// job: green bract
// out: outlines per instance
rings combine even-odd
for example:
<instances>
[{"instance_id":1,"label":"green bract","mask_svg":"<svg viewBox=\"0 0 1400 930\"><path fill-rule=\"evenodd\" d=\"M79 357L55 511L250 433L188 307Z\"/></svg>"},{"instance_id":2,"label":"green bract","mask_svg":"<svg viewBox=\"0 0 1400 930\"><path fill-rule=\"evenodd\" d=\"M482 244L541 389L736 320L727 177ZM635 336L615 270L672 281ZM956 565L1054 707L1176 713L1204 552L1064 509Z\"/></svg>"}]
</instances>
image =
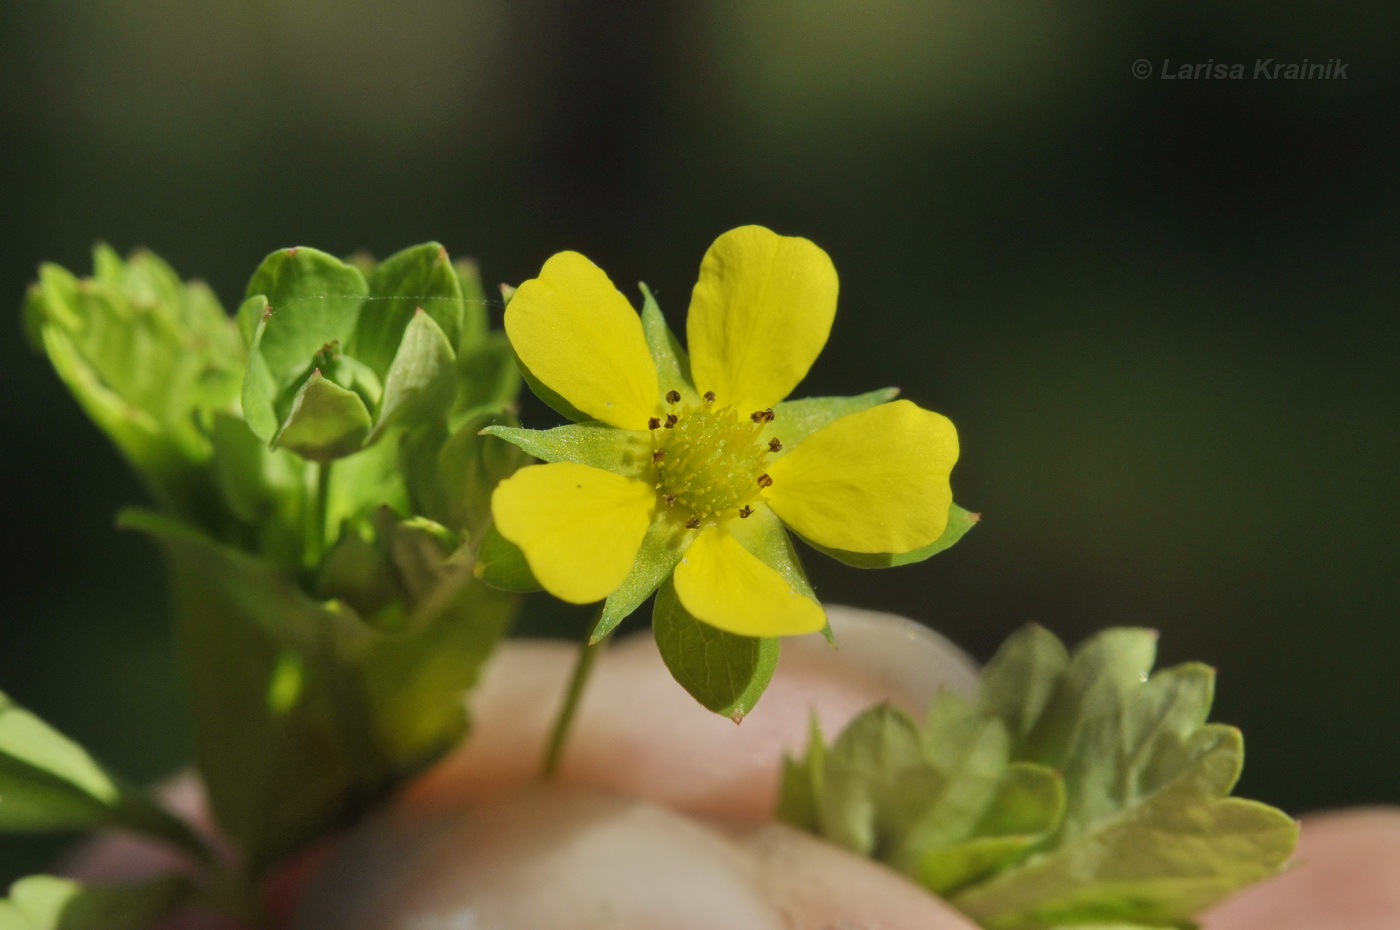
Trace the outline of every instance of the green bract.
<instances>
[{"instance_id":1,"label":"green bract","mask_svg":"<svg viewBox=\"0 0 1400 930\"><path fill-rule=\"evenodd\" d=\"M197 759L214 815L251 876L378 799L458 742L466 724L463 697L514 614L515 598L475 580L472 569L490 525L490 491L525 460L516 448L479 431L516 423L510 408L519 383L505 339L487 328L484 297L474 267L428 242L376 263L366 258L349 263L307 247L273 252L255 272L235 318L226 314L206 286L183 282L162 261L144 252L124 260L100 245L88 280L45 265L25 304L28 330L90 416L110 436L150 490L155 509L124 511L120 522L155 537L167 559L176 608L178 642L197 730ZM0 830L132 825L180 843L186 840L154 807L95 767L79 750L0 698ZM3 915L40 898L25 884ZM93 896L80 889L43 885L44 895Z\"/></svg>"},{"instance_id":2,"label":"green bract","mask_svg":"<svg viewBox=\"0 0 1400 930\"><path fill-rule=\"evenodd\" d=\"M1031 626L1012 637L989 663L975 703L942 693L921 727L902 712L883 705L860 715L829 747L814 728L806 758L785 761L779 817L900 869L949 900L987 930L1068 930L1188 927L1194 915L1230 892L1279 871L1296 847L1297 824L1267 805L1228 796L1243 763L1239 731L1206 721L1213 693L1213 671L1196 663L1150 673L1154 661L1156 633L1137 629L1108 629L1069 654L1052 633Z\"/></svg>"}]
</instances>

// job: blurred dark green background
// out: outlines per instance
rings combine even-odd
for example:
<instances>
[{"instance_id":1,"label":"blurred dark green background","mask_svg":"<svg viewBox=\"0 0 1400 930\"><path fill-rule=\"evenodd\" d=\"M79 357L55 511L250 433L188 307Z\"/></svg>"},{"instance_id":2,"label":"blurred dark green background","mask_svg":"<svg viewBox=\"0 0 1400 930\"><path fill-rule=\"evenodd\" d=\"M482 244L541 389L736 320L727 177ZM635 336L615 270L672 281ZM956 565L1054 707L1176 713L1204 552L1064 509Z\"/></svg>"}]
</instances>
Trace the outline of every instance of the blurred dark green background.
<instances>
[{"instance_id":1,"label":"blurred dark green background","mask_svg":"<svg viewBox=\"0 0 1400 930\"><path fill-rule=\"evenodd\" d=\"M86 272L91 241L149 246L235 304L249 272L270 249L296 244L382 253L431 238L479 259L489 280L520 282L559 248L583 250L625 287L645 277L679 325L701 253L719 231L752 221L813 239L833 255L844 285L832 343L798 394L851 393L891 383L959 424L965 457L953 476L958 499L986 518L956 550L916 568L869 575L812 556L807 563L823 597L917 615L984 658L1015 626L1037 619L1072 640L1111 623L1159 627L1164 661L1200 658L1221 669L1217 718L1243 726L1251 753L1242 790L1290 809L1400 800L1400 633L1397 629L1397 288L1398 15L1376 4L968 3L885 0L602 3L427 0L258 2L46 0L0 7L0 287L14 309L0 363L6 580L0 624L0 685L127 772L151 779L179 765L189 746L171 661L159 566L147 541L112 528L113 511L140 496L135 481L19 335L19 297L41 259ZM1345 81L1265 81L1250 77L1256 58L1346 62ZM1245 80L1161 80L1162 61L1245 63ZM0 878L42 862L54 844L0 839Z\"/></svg>"}]
</instances>

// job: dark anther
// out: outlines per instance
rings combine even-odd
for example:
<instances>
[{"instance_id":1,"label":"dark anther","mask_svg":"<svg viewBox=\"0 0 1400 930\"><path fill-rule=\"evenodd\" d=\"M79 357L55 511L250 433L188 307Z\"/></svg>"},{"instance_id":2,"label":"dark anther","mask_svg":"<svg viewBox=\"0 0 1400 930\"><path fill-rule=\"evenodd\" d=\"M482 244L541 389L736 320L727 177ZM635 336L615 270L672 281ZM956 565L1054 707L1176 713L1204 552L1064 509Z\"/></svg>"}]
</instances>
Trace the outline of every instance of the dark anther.
<instances>
[{"instance_id":1,"label":"dark anther","mask_svg":"<svg viewBox=\"0 0 1400 930\"><path fill-rule=\"evenodd\" d=\"M668 507L673 507L677 496L673 494L667 494L663 495L663 499Z\"/></svg>"},{"instance_id":2,"label":"dark anther","mask_svg":"<svg viewBox=\"0 0 1400 930\"><path fill-rule=\"evenodd\" d=\"M768 446L770 452L776 453L782 450L782 444L778 438L775 437L770 439Z\"/></svg>"},{"instance_id":3,"label":"dark anther","mask_svg":"<svg viewBox=\"0 0 1400 930\"><path fill-rule=\"evenodd\" d=\"M668 429L672 428L678 423L678 416L674 414L670 414L665 418L664 427Z\"/></svg>"},{"instance_id":4,"label":"dark anther","mask_svg":"<svg viewBox=\"0 0 1400 930\"><path fill-rule=\"evenodd\" d=\"M763 423L772 422L775 418L774 411L770 408L764 410L751 413L750 417L753 422L758 423Z\"/></svg>"},{"instance_id":5,"label":"dark anther","mask_svg":"<svg viewBox=\"0 0 1400 930\"><path fill-rule=\"evenodd\" d=\"M661 420L655 416L648 419L648 427L651 431L661 427Z\"/></svg>"},{"instance_id":6,"label":"dark anther","mask_svg":"<svg viewBox=\"0 0 1400 930\"><path fill-rule=\"evenodd\" d=\"M665 449L655 449L652 454L652 460L654 464L659 464L665 457Z\"/></svg>"},{"instance_id":7,"label":"dark anther","mask_svg":"<svg viewBox=\"0 0 1400 930\"><path fill-rule=\"evenodd\" d=\"M713 391L708 391L704 393L703 398L707 404L711 404L715 402L716 396Z\"/></svg>"},{"instance_id":8,"label":"dark anther","mask_svg":"<svg viewBox=\"0 0 1400 930\"><path fill-rule=\"evenodd\" d=\"M738 516L742 519L751 516L753 512L751 506L745 504L738 512Z\"/></svg>"},{"instance_id":9,"label":"dark anther","mask_svg":"<svg viewBox=\"0 0 1400 930\"><path fill-rule=\"evenodd\" d=\"M770 487L773 483L773 479L766 473L760 475L757 480L757 483L760 488L765 488Z\"/></svg>"},{"instance_id":10,"label":"dark anther","mask_svg":"<svg viewBox=\"0 0 1400 930\"><path fill-rule=\"evenodd\" d=\"M694 517L685 524L686 528L693 529L699 529L701 522L699 517Z\"/></svg>"},{"instance_id":11,"label":"dark anther","mask_svg":"<svg viewBox=\"0 0 1400 930\"><path fill-rule=\"evenodd\" d=\"M673 405L679 403L681 397L678 391L672 390L667 393L665 398L668 403Z\"/></svg>"}]
</instances>

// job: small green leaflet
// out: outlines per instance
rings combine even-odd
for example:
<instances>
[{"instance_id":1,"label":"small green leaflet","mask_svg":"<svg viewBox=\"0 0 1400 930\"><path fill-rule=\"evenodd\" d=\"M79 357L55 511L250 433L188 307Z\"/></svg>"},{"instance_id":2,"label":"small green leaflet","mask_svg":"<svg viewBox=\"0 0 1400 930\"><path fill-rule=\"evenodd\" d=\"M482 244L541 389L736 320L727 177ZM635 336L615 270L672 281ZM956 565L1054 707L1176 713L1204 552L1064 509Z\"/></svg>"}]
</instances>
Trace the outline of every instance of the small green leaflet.
<instances>
[{"instance_id":1,"label":"small green leaflet","mask_svg":"<svg viewBox=\"0 0 1400 930\"><path fill-rule=\"evenodd\" d=\"M45 875L34 875L19 880L11 886L9 897L0 901L0 930L146 930L192 897L192 888L184 878L171 876L133 885L87 885L68 879Z\"/></svg>"},{"instance_id":2,"label":"small green leaflet","mask_svg":"<svg viewBox=\"0 0 1400 930\"><path fill-rule=\"evenodd\" d=\"M905 871L989 930L1152 930L1193 926L1193 916L1230 893L1282 869L1296 846L1297 826L1286 814L1257 802L1229 797L1243 761L1239 731L1206 721L1213 691L1213 673L1192 662L1149 675L1155 656L1155 633L1136 629L1107 629L1069 653L1050 632L1030 626L1011 637L987 666L975 704L947 694L937 697L922 727L895 708L876 707L859 716L829 747L815 729L805 758L785 761L779 817Z\"/></svg>"}]
</instances>

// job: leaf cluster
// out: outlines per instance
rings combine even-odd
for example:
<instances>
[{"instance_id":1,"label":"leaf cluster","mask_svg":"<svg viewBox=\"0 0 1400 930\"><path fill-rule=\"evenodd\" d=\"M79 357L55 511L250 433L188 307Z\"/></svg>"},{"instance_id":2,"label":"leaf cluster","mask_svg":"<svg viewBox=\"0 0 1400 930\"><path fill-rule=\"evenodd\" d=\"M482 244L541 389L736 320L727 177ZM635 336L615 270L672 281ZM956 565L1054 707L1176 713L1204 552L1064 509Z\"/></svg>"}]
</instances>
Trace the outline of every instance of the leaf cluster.
<instances>
[{"instance_id":1,"label":"leaf cluster","mask_svg":"<svg viewBox=\"0 0 1400 930\"><path fill-rule=\"evenodd\" d=\"M251 877L328 828L355 815L459 741L467 723L462 698L514 614L515 598L478 581L471 570L489 525L490 490L526 459L513 445L479 434L485 426L511 426L519 379L505 335L488 328L485 297L475 267L429 242L377 262L361 256L347 262L311 248L280 250L260 263L234 316L199 282L184 282L157 256L140 251L125 259L98 245L91 278L46 264L26 296L26 329L89 416L108 435L150 491L153 509L127 509L119 521L156 539L168 563L176 609L177 639L196 725L197 759L215 817ZM82 753L20 711L0 703L0 830L162 825L168 839L196 849L155 807L90 766L49 764ZM15 888L8 913L36 913L34 901L89 900L88 891L35 881Z\"/></svg>"},{"instance_id":2,"label":"leaf cluster","mask_svg":"<svg viewBox=\"0 0 1400 930\"><path fill-rule=\"evenodd\" d=\"M860 715L829 745L815 726L805 758L784 761L779 818L903 871L990 930L1086 930L1091 927L1149 930L1193 927L1192 916L1240 887L1275 873L1286 863L1296 844L1297 824L1274 807L1229 796L1243 764L1242 740L1237 729L1206 722L1213 695L1214 671L1194 662L1149 674L1155 661L1156 634L1143 629L1108 629L1069 653L1053 634L1033 625L1010 637L985 669L979 694L973 702L945 692L935 699L922 726L900 710L880 705Z\"/></svg>"}]
</instances>

